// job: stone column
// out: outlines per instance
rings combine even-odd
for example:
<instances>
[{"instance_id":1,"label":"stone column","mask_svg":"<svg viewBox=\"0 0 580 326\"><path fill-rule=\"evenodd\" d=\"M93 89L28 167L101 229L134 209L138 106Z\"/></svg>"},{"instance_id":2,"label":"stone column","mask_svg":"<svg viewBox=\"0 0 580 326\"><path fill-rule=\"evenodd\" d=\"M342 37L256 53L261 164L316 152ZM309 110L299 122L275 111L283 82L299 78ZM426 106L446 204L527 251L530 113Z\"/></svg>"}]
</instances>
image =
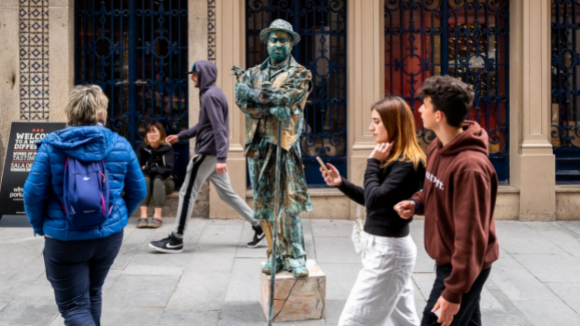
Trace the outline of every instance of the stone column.
<instances>
[{"instance_id":1,"label":"stone column","mask_svg":"<svg viewBox=\"0 0 580 326\"><path fill-rule=\"evenodd\" d=\"M375 102L384 97L384 40L383 33L384 29L383 6L384 0L348 1L348 4L348 76L348 151L348 179L356 184L362 185L367 159L375 145L373 135L368 129L371 120L370 109ZM356 204L349 200L352 219L356 214Z\"/></svg>"},{"instance_id":2,"label":"stone column","mask_svg":"<svg viewBox=\"0 0 580 326\"><path fill-rule=\"evenodd\" d=\"M193 63L198 60L203 60L207 59L207 4L207 0L189 0L188 5L188 40L189 44L188 49L189 54L187 71L189 71ZM200 106L199 95L199 89L193 86L193 82L189 82L189 126L191 127L198 123ZM190 156L193 157L194 153L195 141L190 141Z\"/></svg>"},{"instance_id":3,"label":"stone column","mask_svg":"<svg viewBox=\"0 0 580 326\"><path fill-rule=\"evenodd\" d=\"M188 0L188 65L187 70L189 70L195 61L207 59L207 37L208 5L208 0ZM198 123L200 108L199 88L194 87L193 82L188 80L189 90L189 126L192 127ZM192 217L207 217L209 214L209 189L207 180L199 192L192 215ZM190 141L190 158L193 158L195 147L195 139ZM187 78L191 77L188 74Z\"/></svg>"},{"instance_id":4,"label":"stone column","mask_svg":"<svg viewBox=\"0 0 580 326\"><path fill-rule=\"evenodd\" d=\"M51 0L49 3L49 107L50 109L49 122L67 122L65 110L71 90L74 86L74 0Z\"/></svg>"},{"instance_id":5,"label":"stone column","mask_svg":"<svg viewBox=\"0 0 580 326\"><path fill-rule=\"evenodd\" d=\"M550 0L516 0L510 2L510 127L510 184L520 189L520 220L554 220L556 207L555 192L555 158L550 140L550 66Z\"/></svg>"},{"instance_id":6,"label":"stone column","mask_svg":"<svg viewBox=\"0 0 580 326\"><path fill-rule=\"evenodd\" d=\"M235 65L246 68L245 63L245 0L216 0L216 63L218 70L217 85L222 89L226 96L229 104L230 142L227 164L228 171L234 191L245 201L246 195L246 161L243 155L243 146L245 139L245 117L235 104L234 90L235 86L235 77L231 75L231 68ZM239 214L220 200L214 186L210 184L210 218L240 218Z\"/></svg>"},{"instance_id":7,"label":"stone column","mask_svg":"<svg viewBox=\"0 0 580 326\"><path fill-rule=\"evenodd\" d=\"M20 111L20 84L19 51L19 0L4 0L0 2L0 35L2 35L2 42L0 42L0 146L0 177L3 171L4 157L8 143L11 121L19 121Z\"/></svg>"}]
</instances>

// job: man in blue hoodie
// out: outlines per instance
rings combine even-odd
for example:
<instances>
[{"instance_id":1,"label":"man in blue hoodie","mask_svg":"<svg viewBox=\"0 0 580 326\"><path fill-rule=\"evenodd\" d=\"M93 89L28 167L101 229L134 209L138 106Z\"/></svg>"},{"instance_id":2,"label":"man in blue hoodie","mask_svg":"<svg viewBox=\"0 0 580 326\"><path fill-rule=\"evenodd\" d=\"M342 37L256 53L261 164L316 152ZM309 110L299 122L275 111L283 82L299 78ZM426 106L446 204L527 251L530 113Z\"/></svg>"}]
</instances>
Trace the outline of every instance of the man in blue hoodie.
<instances>
[{"instance_id":1,"label":"man in blue hoodie","mask_svg":"<svg viewBox=\"0 0 580 326\"><path fill-rule=\"evenodd\" d=\"M176 135L168 136L166 141L170 146L176 142L196 138L195 156L188 165L186 176L181 188L177 215L174 230L168 237L158 241L152 241L149 246L158 251L169 253L178 253L183 251L183 236L189 219L192 214L197 196L203 184L208 178L213 183L220 198L233 208L251 224L255 233L252 241L248 243L248 247L255 248L263 241L264 235L259 221L253 217L254 213L244 200L235 193L230 182L226 163L229 146L229 120L227 99L221 89L215 85L217 78L217 68L212 62L201 60L194 63L189 73L195 86L200 89L201 103L200 114L198 122L195 126Z\"/></svg>"}]
</instances>

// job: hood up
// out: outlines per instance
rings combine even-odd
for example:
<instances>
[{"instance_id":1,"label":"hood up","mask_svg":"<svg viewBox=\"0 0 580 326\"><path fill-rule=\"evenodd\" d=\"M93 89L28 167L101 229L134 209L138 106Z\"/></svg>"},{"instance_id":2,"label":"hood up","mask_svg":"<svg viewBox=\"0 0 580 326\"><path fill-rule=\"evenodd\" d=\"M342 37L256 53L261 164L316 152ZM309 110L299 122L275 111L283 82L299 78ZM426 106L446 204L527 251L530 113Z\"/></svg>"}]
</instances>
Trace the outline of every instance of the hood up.
<instances>
[{"instance_id":1,"label":"hood up","mask_svg":"<svg viewBox=\"0 0 580 326\"><path fill-rule=\"evenodd\" d=\"M204 60L200 60L195 62L195 69L197 73L198 77L200 92L203 93L209 89L210 87L216 83L218 73L217 68L212 62Z\"/></svg>"}]
</instances>

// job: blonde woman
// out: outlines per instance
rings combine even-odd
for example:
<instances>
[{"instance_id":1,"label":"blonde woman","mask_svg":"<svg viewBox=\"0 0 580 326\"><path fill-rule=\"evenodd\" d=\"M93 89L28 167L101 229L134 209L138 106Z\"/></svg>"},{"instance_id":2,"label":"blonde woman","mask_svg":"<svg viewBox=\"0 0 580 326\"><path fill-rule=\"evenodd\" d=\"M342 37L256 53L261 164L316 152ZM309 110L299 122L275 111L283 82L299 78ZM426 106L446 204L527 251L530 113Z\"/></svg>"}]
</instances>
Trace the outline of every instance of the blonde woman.
<instances>
[{"instance_id":1,"label":"blonde woman","mask_svg":"<svg viewBox=\"0 0 580 326\"><path fill-rule=\"evenodd\" d=\"M100 125L106 118L108 99L99 86L88 85L74 87L66 111L68 118L68 128L51 133L38 143L38 152L29 175L24 186L24 204L27 215L35 234L45 237L45 245L43 253L47 277L53 288L58 309L64 319L65 325L100 325L101 309L101 290L108 272L118 253L123 239L123 230L132 214L146 195L146 186L139 164L131 146L126 139ZM101 224L89 225L81 228L73 226L68 219L63 202L63 182L65 170L69 157L82 162L103 162L109 179L109 200L110 208ZM91 180L85 176L84 181Z\"/></svg>"},{"instance_id":2,"label":"blonde woman","mask_svg":"<svg viewBox=\"0 0 580 326\"><path fill-rule=\"evenodd\" d=\"M339 325L343 326L366 325L385 325L389 316L396 326L418 326L420 322L416 314L411 277L417 254L417 249L410 235L409 220L401 218L393 208L396 203L409 197L421 188L425 173L424 163L425 157L416 140L413 114L402 98L392 96L375 103L372 108L372 120L369 128L377 143L368 160L364 180L364 188L355 185L342 177L334 166L328 164L330 176L320 168L327 184L336 187L355 202L366 207L367 215L364 227L363 241L364 249L363 268L360 272L341 315Z\"/></svg>"}]
</instances>

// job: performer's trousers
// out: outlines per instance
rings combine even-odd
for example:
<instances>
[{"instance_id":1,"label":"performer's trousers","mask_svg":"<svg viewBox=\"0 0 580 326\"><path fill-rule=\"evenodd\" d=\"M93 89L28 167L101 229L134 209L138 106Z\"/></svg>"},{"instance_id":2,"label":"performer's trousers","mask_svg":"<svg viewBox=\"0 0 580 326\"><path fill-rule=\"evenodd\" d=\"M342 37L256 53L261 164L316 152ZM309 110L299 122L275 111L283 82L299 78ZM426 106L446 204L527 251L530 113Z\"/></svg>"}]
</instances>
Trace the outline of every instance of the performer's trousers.
<instances>
[{"instance_id":1,"label":"performer's trousers","mask_svg":"<svg viewBox=\"0 0 580 326\"><path fill-rule=\"evenodd\" d=\"M214 156L202 154L197 154L190 162L187 168L185 179L180 189L178 209L173 233L180 238L182 237L192 214L197 197L201 188L207 179L213 183L220 199L234 209L253 226L260 225L259 221L253 217L254 213L244 200L235 193L231 185L228 173L218 174L216 170L217 158Z\"/></svg>"},{"instance_id":2,"label":"performer's trousers","mask_svg":"<svg viewBox=\"0 0 580 326\"><path fill-rule=\"evenodd\" d=\"M295 267L306 267L306 253L304 249L304 241L302 229L301 219L299 214L296 215L282 215L279 219L277 242L277 262L281 262L287 271L291 271ZM267 239L268 245L267 255L270 258L273 246L273 221L260 220L261 225Z\"/></svg>"}]
</instances>

